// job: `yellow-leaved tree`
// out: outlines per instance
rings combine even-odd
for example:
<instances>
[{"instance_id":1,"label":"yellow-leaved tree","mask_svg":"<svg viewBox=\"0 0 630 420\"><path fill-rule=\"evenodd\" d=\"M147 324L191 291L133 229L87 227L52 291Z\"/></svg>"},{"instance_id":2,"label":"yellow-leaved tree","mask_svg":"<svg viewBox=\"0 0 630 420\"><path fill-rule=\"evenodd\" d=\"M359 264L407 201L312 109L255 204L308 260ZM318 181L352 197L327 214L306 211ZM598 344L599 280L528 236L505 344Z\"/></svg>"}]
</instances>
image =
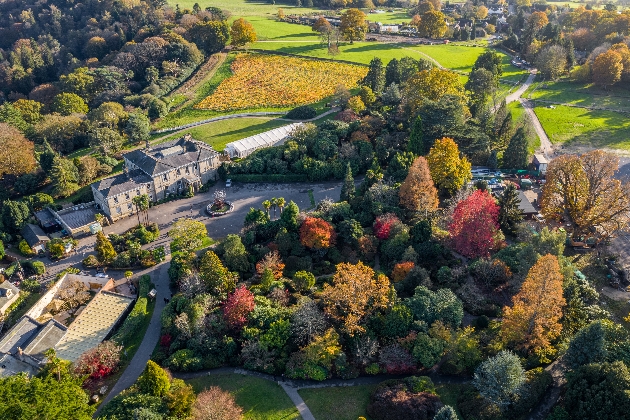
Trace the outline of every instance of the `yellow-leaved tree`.
<instances>
[{"instance_id":1,"label":"yellow-leaved tree","mask_svg":"<svg viewBox=\"0 0 630 420\"><path fill-rule=\"evenodd\" d=\"M471 171L471 165L466 157L460 157L460 153L457 145L452 138L444 138L436 140L427 157L427 161L433 181L437 188L441 191L446 191L451 194L462 188L462 186L472 178Z\"/></svg>"},{"instance_id":2,"label":"yellow-leaved tree","mask_svg":"<svg viewBox=\"0 0 630 420\"><path fill-rule=\"evenodd\" d=\"M466 102L465 90L458 74L448 70L445 70L435 67L430 70L423 70L417 73L407 80L403 93L405 100L405 105L411 115L415 115L418 110L426 100L434 101L438 101L445 95L452 95L458 97L462 103Z\"/></svg>"},{"instance_id":3,"label":"yellow-leaved tree","mask_svg":"<svg viewBox=\"0 0 630 420\"><path fill-rule=\"evenodd\" d=\"M560 335L562 328L560 321L562 310L566 303L562 293L563 276L556 256L548 254L539 259L529 272L519 291L512 299L513 306L503 308L503 322L501 326L501 336L504 342L518 348L544 356L551 349L551 342Z\"/></svg>"},{"instance_id":4,"label":"yellow-leaved tree","mask_svg":"<svg viewBox=\"0 0 630 420\"><path fill-rule=\"evenodd\" d=\"M434 186L426 159L423 157L417 157L414 161L405 180L402 184L399 191L400 204L407 209L413 211L432 211L436 209L439 203L438 201L437 190Z\"/></svg>"},{"instance_id":5,"label":"yellow-leaved tree","mask_svg":"<svg viewBox=\"0 0 630 420\"><path fill-rule=\"evenodd\" d=\"M563 155L554 159L549 163L546 175L547 181L544 187L541 202L541 211L545 218L552 220L562 220L571 225L574 238L588 233L595 229L602 236L608 236L618 230L626 228L629 220L628 215L630 208L630 183L623 182L614 177L619 165L619 160L617 156L598 150L579 155Z\"/></svg>"},{"instance_id":6,"label":"yellow-leaved tree","mask_svg":"<svg viewBox=\"0 0 630 420\"><path fill-rule=\"evenodd\" d=\"M361 10L354 8L349 9L341 15L341 20L339 28L341 33L345 39L349 40L351 44L356 40L363 40L368 29L367 21L365 20L366 16Z\"/></svg>"},{"instance_id":7,"label":"yellow-leaved tree","mask_svg":"<svg viewBox=\"0 0 630 420\"><path fill-rule=\"evenodd\" d=\"M234 21L231 27L230 32L231 40L231 44L237 47L247 45L245 44L256 42L257 38L257 35L254 28L252 24L246 20L241 18Z\"/></svg>"},{"instance_id":8,"label":"yellow-leaved tree","mask_svg":"<svg viewBox=\"0 0 630 420\"><path fill-rule=\"evenodd\" d=\"M390 282L388 278L381 274L377 275L372 268L360 262L358 264L342 263L337 265L337 270L333 278L333 285L325 285L321 296L325 306L325 311L329 316L342 325L342 329L351 336L357 333L364 332L365 328L360 324L371 314L378 310L386 308L389 303Z\"/></svg>"}]
</instances>

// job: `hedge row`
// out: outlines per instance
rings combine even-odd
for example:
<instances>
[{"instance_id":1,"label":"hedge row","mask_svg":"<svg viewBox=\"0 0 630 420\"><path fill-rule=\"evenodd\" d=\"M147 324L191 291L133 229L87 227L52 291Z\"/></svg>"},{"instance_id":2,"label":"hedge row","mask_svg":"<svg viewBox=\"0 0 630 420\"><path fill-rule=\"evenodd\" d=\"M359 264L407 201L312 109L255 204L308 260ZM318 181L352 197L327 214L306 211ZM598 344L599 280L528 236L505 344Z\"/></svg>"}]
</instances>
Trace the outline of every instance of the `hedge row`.
<instances>
[{"instance_id":1,"label":"hedge row","mask_svg":"<svg viewBox=\"0 0 630 420\"><path fill-rule=\"evenodd\" d=\"M270 182L279 183L302 182L306 182L308 179L306 175L302 174L235 174L233 175L229 175L232 181L238 182L249 183L266 183Z\"/></svg>"},{"instance_id":2,"label":"hedge row","mask_svg":"<svg viewBox=\"0 0 630 420\"><path fill-rule=\"evenodd\" d=\"M139 291L138 298L132 310L116 334L111 339L121 345L129 340L138 333L143 323L144 318L148 315L147 307L148 303L147 295L150 290L151 281L149 275L142 275L139 281Z\"/></svg>"}]
</instances>

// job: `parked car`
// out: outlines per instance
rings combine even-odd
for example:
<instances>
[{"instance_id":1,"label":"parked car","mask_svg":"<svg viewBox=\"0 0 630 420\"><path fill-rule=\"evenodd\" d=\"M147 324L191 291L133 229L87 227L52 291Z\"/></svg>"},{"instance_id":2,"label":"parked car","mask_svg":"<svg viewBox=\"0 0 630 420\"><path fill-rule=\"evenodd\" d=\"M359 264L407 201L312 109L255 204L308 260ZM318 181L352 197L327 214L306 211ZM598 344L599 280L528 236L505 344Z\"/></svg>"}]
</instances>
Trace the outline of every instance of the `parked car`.
<instances>
[{"instance_id":1,"label":"parked car","mask_svg":"<svg viewBox=\"0 0 630 420\"><path fill-rule=\"evenodd\" d=\"M533 216L534 220L535 220L540 223L544 223L545 221L544 217L539 213Z\"/></svg>"},{"instance_id":2,"label":"parked car","mask_svg":"<svg viewBox=\"0 0 630 420\"><path fill-rule=\"evenodd\" d=\"M226 189L227 188L231 187L232 184L231 179L227 179L226 182L225 187L226 185Z\"/></svg>"}]
</instances>

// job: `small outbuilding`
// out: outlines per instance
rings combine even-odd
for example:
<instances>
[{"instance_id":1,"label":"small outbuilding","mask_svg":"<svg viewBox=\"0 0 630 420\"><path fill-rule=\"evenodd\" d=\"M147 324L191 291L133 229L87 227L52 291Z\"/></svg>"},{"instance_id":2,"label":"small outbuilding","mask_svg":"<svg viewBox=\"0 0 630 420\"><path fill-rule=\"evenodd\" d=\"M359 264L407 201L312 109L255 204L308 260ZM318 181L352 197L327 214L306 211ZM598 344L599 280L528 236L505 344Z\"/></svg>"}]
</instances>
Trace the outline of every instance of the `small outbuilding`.
<instances>
[{"instance_id":1,"label":"small outbuilding","mask_svg":"<svg viewBox=\"0 0 630 420\"><path fill-rule=\"evenodd\" d=\"M5 280L4 282L0 283L0 314L4 314L9 307L18 299L20 292L18 288L8 281Z\"/></svg>"},{"instance_id":2,"label":"small outbuilding","mask_svg":"<svg viewBox=\"0 0 630 420\"><path fill-rule=\"evenodd\" d=\"M538 213L538 212L534 207L525 194L522 190L518 190L518 196L520 201L518 205L521 214L527 218L529 218Z\"/></svg>"},{"instance_id":3,"label":"small outbuilding","mask_svg":"<svg viewBox=\"0 0 630 420\"><path fill-rule=\"evenodd\" d=\"M544 155L540 154L535 154L534 157L533 162L533 166L534 164L536 170L540 172L542 175L546 174L547 168L549 162L548 160Z\"/></svg>"},{"instance_id":4,"label":"small outbuilding","mask_svg":"<svg viewBox=\"0 0 630 420\"><path fill-rule=\"evenodd\" d=\"M45 233L39 226L32 224L27 224L22 230L21 234L31 248L33 252L45 251L45 247L46 243L50 241L49 237Z\"/></svg>"}]
</instances>

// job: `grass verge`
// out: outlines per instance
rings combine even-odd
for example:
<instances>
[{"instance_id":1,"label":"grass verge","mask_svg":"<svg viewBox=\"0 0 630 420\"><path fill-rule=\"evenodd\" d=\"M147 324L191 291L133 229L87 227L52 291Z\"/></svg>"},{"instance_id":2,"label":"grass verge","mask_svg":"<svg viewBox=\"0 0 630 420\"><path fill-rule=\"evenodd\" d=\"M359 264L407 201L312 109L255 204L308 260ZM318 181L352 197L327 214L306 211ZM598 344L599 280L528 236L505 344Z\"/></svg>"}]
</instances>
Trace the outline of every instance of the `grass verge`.
<instances>
[{"instance_id":1,"label":"grass verge","mask_svg":"<svg viewBox=\"0 0 630 420\"><path fill-rule=\"evenodd\" d=\"M302 389L298 391L301 396L317 420L355 420L362 415L368 420L371 418L367 415L367 408L371 394L378 384L347 387L319 388L312 388Z\"/></svg>"},{"instance_id":2,"label":"grass verge","mask_svg":"<svg viewBox=\"0 0 630 420\"><path fill-rule=\"evenodd\" d=\"M194 391L198 393L209 387L216 386L233 394L236 402L243 410L244 420L289 420L301 418L298 411L282 388L277 384L260 378L235 374L215 374L192 379L187 381L193 387Z\"/></svg>"}]
</instances>

